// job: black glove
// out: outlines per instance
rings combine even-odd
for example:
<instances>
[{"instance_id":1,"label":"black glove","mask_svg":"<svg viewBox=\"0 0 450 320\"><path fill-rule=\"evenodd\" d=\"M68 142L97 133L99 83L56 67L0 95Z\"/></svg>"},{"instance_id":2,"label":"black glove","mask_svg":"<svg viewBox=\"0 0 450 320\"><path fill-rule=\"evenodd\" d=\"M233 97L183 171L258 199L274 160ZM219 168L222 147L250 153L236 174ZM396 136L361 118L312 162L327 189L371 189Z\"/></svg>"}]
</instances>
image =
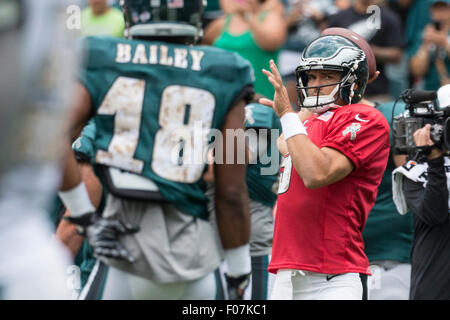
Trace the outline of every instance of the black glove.
<instances>
[{"instance_id":1,"label":"black glove","mask_svg":"<svg viewBox=\"0 0 450 320\"><path fill-rule=\"evenodd\" d=\"M99 219L100 217L94 212L90 212L77 217L64 216L63 219L71 223L76 225L77 230L78 234L83 235L81 236L86 236L86 228L91 225L95 223L95 221Z\"/></svg>"},{"instance_id":2,"label":"black glove","mask_svg":"<svg viewBox=\"0 0 450 320\"><path fill-rule=\"evenodd\" d=\"M238 277L232 277L227 275L229 274L225 274L225 276L227 284L228 300L243 300L243 298L245 291L249 284L251 273L247 273L249 274L245 274Z\"/></svg>"},{"instance_id":3,"label":"black glove","mask_svg":"<svg viewBox=\"0 0 450 320\"><path fill-rule=\"evenodd\" d=\"M123 260L133 263L136 260L132 256L120 242L118 237L122 234L128 234L138 232L139 228L124 224L116 219L101 218L98 214L91 212L78 217L65 217L64 219L77 225L77 229L80 234L86 236L90 245L93 249L95 256L101 256Z\"/></svg>"}]
</instances>

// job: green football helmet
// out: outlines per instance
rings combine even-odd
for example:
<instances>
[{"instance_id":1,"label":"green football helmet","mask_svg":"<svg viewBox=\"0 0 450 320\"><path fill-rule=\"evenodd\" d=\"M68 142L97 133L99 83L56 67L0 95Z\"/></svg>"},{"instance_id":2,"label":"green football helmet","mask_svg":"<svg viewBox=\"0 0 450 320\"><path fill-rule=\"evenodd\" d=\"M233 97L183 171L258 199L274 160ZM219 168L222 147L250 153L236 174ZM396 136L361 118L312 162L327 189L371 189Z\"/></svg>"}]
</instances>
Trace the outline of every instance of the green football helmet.
<instances>
[{"instance_id":1,"label":"green football helmet","mask_svg":"<svg viewBox=\"0 0 450 320\"><path fill-rule=\"evenodd\" d=\"M297 91L300 107L310 108L317 113L317 110L322 111L337 102L339 98L346 104L358 103L362 98L365 91L369 76L368 67L368 63L364 51L359 48L355 43L341 36L335 35L327 35L318 38L309 44L302 53L300 64L296 69L297 85ZM338 82L320 86L308 86L308 72L311 70L329 70L341 72L341 78ZM316 95L308 96L308 89L320 89L329 86L336 86L329 95L319 95L320 91L318 90Z\"/></svg>"},{"instance_id":2,"label":"green football helmet","mask_svg":"<svg viewBox=\"0 0 450 320\"><path fill-rule=\"evenodd\" d=\"M121 0L120 3L123 10L126 24L127 37L145 37L184 38L196 42L203 36L202 23L202 16L204 8L206 5L206 0Z\"/></svg>"}]
</instances>

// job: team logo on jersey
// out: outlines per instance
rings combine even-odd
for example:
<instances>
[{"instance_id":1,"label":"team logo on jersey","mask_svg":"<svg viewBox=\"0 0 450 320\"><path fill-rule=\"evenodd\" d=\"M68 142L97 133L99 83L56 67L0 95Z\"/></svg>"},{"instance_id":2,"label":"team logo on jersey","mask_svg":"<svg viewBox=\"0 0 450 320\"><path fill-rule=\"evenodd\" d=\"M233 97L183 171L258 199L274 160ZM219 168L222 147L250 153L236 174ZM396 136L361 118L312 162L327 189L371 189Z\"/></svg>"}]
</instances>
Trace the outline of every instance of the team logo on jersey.
<instances>
[{"instance_id":1,"label":"team logo on jersey","mask_svg":"<svg viewBox=\"0 0 450 320\"><path fill-rule=\"evenodd\" d=\"M352 123L351 125L346 128L343 132L343 136L347 135L349 133L351 134L350 139L352 141L356 139L356 134L359 130L360 132L361 125L358 123Z\"/></svg>"},{"instance_id":2,"label":"team logo on jersey","mask_svg":"<svg viewBox=\"0 0 450 320\"><path fill-rule=\"evenodd\" d=\"M184 6L184 0L168 0L167 4L168 8L172 8L170 9L177 8L183 8Z\"/></svg>"},{"instance_id":3,"label":"team logo on jersey","mask_svg":"<svg viewBox=\"0 0 450 320\"><path fill-rule=\"evenodd\" d=\"M363 119L361 119L359 114L357 114L356 113L355 118L357 121L365 122L369 122L369 120Z\"/></svg>"}]
</instances>

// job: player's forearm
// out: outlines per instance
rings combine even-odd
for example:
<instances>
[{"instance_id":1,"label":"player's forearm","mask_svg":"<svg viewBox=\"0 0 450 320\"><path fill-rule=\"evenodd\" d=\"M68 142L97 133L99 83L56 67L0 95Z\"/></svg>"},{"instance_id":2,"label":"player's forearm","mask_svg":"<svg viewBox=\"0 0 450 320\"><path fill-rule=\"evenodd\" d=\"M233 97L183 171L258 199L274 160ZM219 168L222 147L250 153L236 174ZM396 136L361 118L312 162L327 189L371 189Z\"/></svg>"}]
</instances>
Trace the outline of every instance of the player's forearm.
<instances>
[{"instance_id":1,"label":"player's forearm","mask_svg":"<svg viewBox=\"0 0 450 320\"><path fill-rule=\"evenodd\" d=\"M80 163L79 166L82 177L82 179L86 186L87 192L88 190L89 197L93 205L97 208L100 206L101 201L103 194L103 188L100 181L95 174L91 165L84 163Z\"/></svg>"},{"instance_id":2,"label":"player's forearm","mask_svg":"<svg viewBox=\"0 0 450 320\"><path fill-rule=\"evenodd\" d=\"M218 228L222 244L225 249L230 249L238 247L248 243L250 238L250 214L248 204L248 197L245 183L242 187L233 189L234 188L229 188L226 190L220 191L216 188L216 211Z\"/></svg>"},{"instance_id":3,"label":"player's forearm","mask_svg":"<svg viewBox=\"0 0 450 320\"><path fill-rule=\"evenodd\" d=\"M331 164L329 159L325 153L314 144L312 142L306 135L297 135L287 139L287 147L292 160L293 165L298 174L307 188L314 189L325 186L331 183L333 175L331 174L330 169Z\"/></svg>"},{"instance_id":4,"label":"player's forearm","mask_svg":"<svg viewBox=\"0 0 450 320\"><path fill-rule=\"evenodd\" d=\"M65 150L64 151L65 159L62 184L60 188L61 191L65 191L70 190L77 186L81 183L82 179L74 153L71 146L72 141L77 138L83 128L86 124L90 116L91 110L91 97L85 86L78 82L74 89L73 100L68 116L66 120L65 127L67 132L65 137L66 141L64 145Z\"/></svg>"},{"instance_id":5,"label":"player's forearm","mask_svg":"<svg viewBox=\"0 0 450 320\"><path fill-rule=\"evenodd\" d=\"M91 201L85 184L82 179L74 154L70 146L66 145L70 149L66 155L66 164L64 169L62 185L58 194L65 207L70 210L72 217L79 217L96 210Z\"/></svg>"},{"instance_id":6,"label":"player's forearm","mask_svg":"<svg viewBox=\"0 0 450 320\"><path fill-rule=\"evenodd\" d=\"M65 191L70 190L74 188L79 185L82 181L81 175L78 169L78 165L74 153L68 140L65 146L65 162L64 164L62 184L61 183L60 191Z\"/></svg>"},{"instance_id":7,"label":"player's forearm","mask_svg":"<svg viewBox=\"0 0 450 320\"><path fill-rule=\"evenodd\" d=\"M56 232L57 236L61 241L69 250L74 258L77 255L82 245L84 238L77 233L76 225L75 225L64 220L62 220L58 227ZM100 204L102 195L102 187L98 179L95 175L91 166L91 165L82 163L84 164L79 164L79 168L81 172L82 179L86 186L87 191L89 195L90 200L97 209ZM69 210L66 210L64 216L70 216Z\"/></svg>"}]
</instances>

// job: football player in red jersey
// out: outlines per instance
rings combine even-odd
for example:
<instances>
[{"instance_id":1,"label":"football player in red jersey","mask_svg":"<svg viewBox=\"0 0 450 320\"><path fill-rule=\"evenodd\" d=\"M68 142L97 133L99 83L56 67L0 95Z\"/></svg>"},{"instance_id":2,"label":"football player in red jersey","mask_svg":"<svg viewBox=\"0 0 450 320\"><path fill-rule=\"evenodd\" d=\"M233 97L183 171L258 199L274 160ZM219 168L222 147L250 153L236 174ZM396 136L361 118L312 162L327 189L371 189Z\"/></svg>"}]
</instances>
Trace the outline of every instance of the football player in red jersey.
<instances>
[{"instance_id":1,"label":"football player in red jersey","mask_svg":"<svg viewBox=\"0 0 450 320\"><path fill-rule=\"evenodd\" d=\"M367 56L358 44L340 35L325 35L315 40L304 50L297 71L299 106L313 111L314 115L303 122L291 109L286 89L276 66L272 61L270 65L272 71L262 70L276 90L273 101L261 98L261 103L273 108L280 118L288 151L284 160L277 203L272 256L268 271L277 274L271 299L363 299L366 275L370 274L368 260L364 253L364 247L361 233L370 210L375 202L377 190L387 163L389 152L389 126L382 114L372 107L358 103L362 98L369 76Z\"/></svg>"}]
</instances>

